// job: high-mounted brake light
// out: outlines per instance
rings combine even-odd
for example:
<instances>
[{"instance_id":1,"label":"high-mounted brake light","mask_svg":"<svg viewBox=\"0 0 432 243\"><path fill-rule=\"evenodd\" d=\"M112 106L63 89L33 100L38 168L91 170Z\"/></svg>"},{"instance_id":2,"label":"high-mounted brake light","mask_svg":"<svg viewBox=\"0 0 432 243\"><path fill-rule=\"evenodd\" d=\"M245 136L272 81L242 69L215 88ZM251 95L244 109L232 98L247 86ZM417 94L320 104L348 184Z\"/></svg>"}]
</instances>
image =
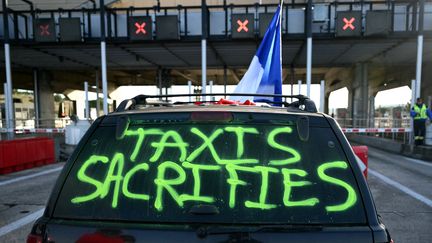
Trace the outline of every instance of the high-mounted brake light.
<instances>
[{"instance_id":1,"label":"high-mounted brake light","mask_svg":"<svg viewBox=\"0 0 432 243\"><path fill-rule=\"evenodd\" d=\"M209 122L213 121L224 122L228 122L233 120L233 116L232 113L228 112L195 112L191 113L191 121L204 121Z\"/></svg>"},{"instance_id":2,"label":"high-mounted brake light","mask_svg":"<svg viewBox=\"0 0 432 243\"><path fill-rule=\"evenodd\" d=\"M254 106L257 105L253 102L249 100L247 100L243 102L231 100L221 98L219 101L213 103L213 104L218 105L241 105ZM193 103L196 105L201 105L207 103L202 101L198 101Z\"/></svg>"},{"instance_id":3,"label":"high-mounted brake light","mask_svg":"<svg viewBox=\"0 0 432 243\"><path fill-rule=\"evenodd\" d=\"M229 100L221 98L218 102L214 103L216 104L225 105L255 105L255 103L249 100L244 101L246 102L241 102L237 101Z\"/></svg>"}]
</instances>

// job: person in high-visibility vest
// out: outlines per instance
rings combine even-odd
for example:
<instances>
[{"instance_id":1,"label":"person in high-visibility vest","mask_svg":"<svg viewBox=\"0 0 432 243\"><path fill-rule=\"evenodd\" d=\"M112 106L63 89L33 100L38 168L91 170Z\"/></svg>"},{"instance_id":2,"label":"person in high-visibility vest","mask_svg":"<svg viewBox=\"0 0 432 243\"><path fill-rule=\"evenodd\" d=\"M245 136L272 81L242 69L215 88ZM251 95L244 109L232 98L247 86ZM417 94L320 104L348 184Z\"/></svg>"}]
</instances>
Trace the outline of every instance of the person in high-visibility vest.
<instances>
[{"instance_id":1,"label":"person in high-visibility vest","mask_svg":"<svg viewBox=\"0 0 432 243\"><path fill-rule=\"evenodd\" d=\"M417 101L412 108L410 114L414 121L414 133L415 145L423 145L425 137L426 129L426 121L430 112L428 112L428 108L427 107L423 102L422 98L417 98Z\"/></svg>"}]
</instances>

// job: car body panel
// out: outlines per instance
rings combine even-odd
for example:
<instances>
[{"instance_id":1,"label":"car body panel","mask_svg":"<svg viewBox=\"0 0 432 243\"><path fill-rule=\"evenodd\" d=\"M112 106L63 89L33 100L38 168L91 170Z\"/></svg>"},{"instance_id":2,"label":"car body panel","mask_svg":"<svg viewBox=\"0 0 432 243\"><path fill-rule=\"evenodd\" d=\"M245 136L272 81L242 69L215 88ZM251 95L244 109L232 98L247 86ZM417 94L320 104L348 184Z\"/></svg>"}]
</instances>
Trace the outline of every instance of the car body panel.
<instances>
[{"instance_id":1,"label":"car body panel","mask_svg":"<svg viewBox=\"0 0 432 243\"><path fill-rule=\"evenodd\" d=\"M51 220L47 228L51 240L55 242L74 242L81 243L94 242L101 239L106 242L185 242L189 243L198 242L280 242L288 243L291 242L296 243L311 242L334 243L346 243L349 238L349 243L362 243L373 242L373 238L369 227L365 226L335 227L324 227L318 230L297 230L300 232L290 232L290 230L283 232L247 232L255 229L241 229L238 227L225 228L214 232L210 227L207 233L200 234L201 229L198 227L190 227L186 225L145 225L122 223L118 223L112 224L108 223L74 222L67 222L60 220Z\"/></svg>"},{"instance_id":2,"label":"car body panel","mask_svg":"<svg viewBox=\"0 0 432 243\"><path fill-rule=\"evenodd\" d=\"M334 119L322 113L310 113L282 108L231 106L213 106L152 107L129 111L114 113L98 118L91 126L64 167L53 190L44 214L35 224L32 230L32 234L43 234L45 240L51 242L79 242L80 237L87 237L86 239L104 239L111 236L113 241L121 239L125 242L348 242L352 243L359 242L389 242L390 238L384 226L378 217L371 193L364 177L357 163L355 156L349 143ZM361 226L323 226L321 230L307 230L295 232L289 230L278 232L252 232L236 229L224 230L213 234L210 229L205 237L200 237L197 233L200 227L183 225L171 225L143 224L127 222L83 221L54 218L54 210L65 181L72 169L73 165L84 145L99 126L114 126L120 117L129 116L139 117L142 115L147 117L152 116L156 119L167 119L172 116L181 118L181 114L191 112L230 112L243 113L258 118L262 116L289 117L293 119L305 116L309 118L311 126L328 128L333 131L341 146L351 167L356 181L367 220L367 225Z\"/></svg>"}]
</instances>

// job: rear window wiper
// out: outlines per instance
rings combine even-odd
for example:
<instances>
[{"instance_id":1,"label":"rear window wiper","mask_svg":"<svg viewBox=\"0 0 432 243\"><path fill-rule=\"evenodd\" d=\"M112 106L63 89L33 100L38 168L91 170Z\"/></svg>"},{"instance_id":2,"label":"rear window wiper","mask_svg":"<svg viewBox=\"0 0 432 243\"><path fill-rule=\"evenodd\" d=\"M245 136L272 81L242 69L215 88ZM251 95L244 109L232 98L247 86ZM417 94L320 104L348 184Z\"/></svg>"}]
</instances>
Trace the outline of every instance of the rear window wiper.
<instances>
[{"instance_id":1,"label":"rear window wiper","mask_svg":"<svg viewBox=\"0 0 432 243\"><path fill-rule=\"evenodd\" d=\"M261 225L257 226L255 231L253 232L309 232L322 231L323 227L322 225L310 224L273 224L268 225Z\"/></svg>"}]
</instances>

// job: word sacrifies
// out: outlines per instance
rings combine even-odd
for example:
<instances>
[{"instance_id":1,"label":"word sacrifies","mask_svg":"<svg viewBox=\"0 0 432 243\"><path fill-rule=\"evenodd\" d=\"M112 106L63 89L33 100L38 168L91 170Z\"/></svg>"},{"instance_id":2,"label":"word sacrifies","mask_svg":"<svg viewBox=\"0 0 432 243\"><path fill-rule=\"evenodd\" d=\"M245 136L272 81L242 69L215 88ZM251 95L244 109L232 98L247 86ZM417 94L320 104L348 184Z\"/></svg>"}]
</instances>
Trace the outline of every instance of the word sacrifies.
<instances>
[{"instance_id":1,"label":"word sacrifies","mask_svg":"<svg viewBox=\"0 0 432 243\"><path fill-rule=\"evenodd\" d=\"M95 189L91 193L72 198L71 203L83 203L95 200L102 200L107 197L111 190L113 195L111 203L112 208L117 208L119 201L119 197L125 197L131 200L153 201L155 209L161 212L164 207L164 194L170 196L180 208L184 207L185 203L189 201L195 202L214 203L218 200L228 203L229 208L240 206L255 209L268 210L282 206L287 207L313 207L321 202L317 197L306 198L299 200L292 200L293 189L298 190L313 184L306 179L308 172L304 170L286 167L292 164L301 163L301 154L296 150L279 141L278 136L286 136L292 133L292 127L278 127L266 132L266 145L272 150L283 152L286 158L272 159L264 162L245 156L245 148L244 141L253 141L250 136L260 136L265 133L253 127L231 126L219 127L208 134L196 127L188 128L187 136L181 136L177 130L164 130L157 128L139 128L134 130L128 129L119 143L125 142L125 138L136 141L129 156L119 151L110 158L104 155L92 155L83 163L77 174L78 181L92 185ZM325 205L325 211L330 212L337 212L344 211L353 206L357 200L356 192L350 184L342 180L328 175L327 171L334 169L345 170L349 167L346 161L332 161L320 164L314 171L322 181L343 188L346 192L346 199L333 205ZM210 195L202 195L202 175L204 173L226 173L227 194L223 200ZM259 186L254 180L253 189L259 191L259 198L251 198L243 202L237 202L236 197L242 186L251 186L251 182L243 180L239 173L250 173L258 177ZM268 202L269 178L273 174L279 174L283 188L283 194L281 202ZM235 139L226 142L236 145L236 154L230 159L222 158L215 143L216 139L228 139L228 134ZM152 190L155 195L139 193L130 187L130 181L138 176L144 182L153 183L156 190ZM104 180L98 180L87 175L88 169L99 163L106 164L106 175ZM193 189L189 193L179 192L177 187L192 179ZM176 161L168 161L163 158L167 153L171 155L175 153L179 155ZM147 154L151 151L148 161L143 162L139 157L144 150ZM209 155L205 164L196 159L203 154ZM191 146L185 138L191 138L202 143Z\"/></svg>"}]
</instances>

